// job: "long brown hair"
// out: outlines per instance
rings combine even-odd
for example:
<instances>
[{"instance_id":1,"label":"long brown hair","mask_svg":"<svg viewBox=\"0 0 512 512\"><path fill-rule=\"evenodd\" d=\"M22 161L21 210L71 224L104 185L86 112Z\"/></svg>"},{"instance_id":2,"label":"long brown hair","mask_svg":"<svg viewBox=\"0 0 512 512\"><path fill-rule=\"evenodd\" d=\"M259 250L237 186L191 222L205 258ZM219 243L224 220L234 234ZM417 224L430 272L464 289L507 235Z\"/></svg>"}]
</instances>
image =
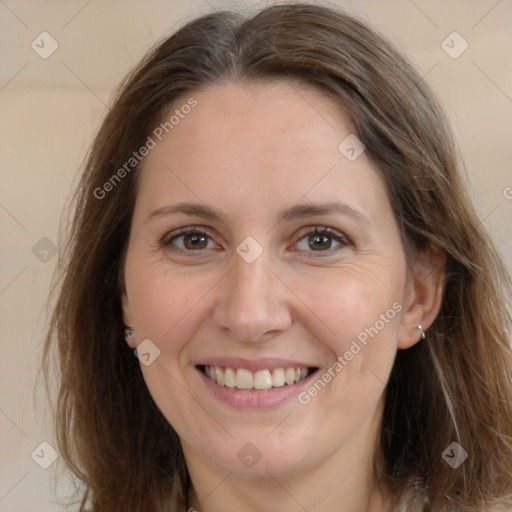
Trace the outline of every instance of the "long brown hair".
<instances>
[{"instance_id":1,"label":"long brown hair","mask_svg":"<svg viewBox=\"0 0 512 512\"><path fill-rule=\"evenodd\" d=\"M136 193L137 165L104 193L97 193L146 141L174 100L212 82L283 80L304 82L338 98L344 105L368 154L382 174L409 259L431 245L446 253L445 294L441 309L425 340L398 354L387 387L379 450L375 456L375 476L393 491L404 510L441 511L497 510L499 506L512 506L512 356L510 346L511 319L506 304L511 288L509 275L473 208L461 174L462 167L445 115L429 87L399 51L364 23L341 11L309 4L271 6L248 18L234 12L217 12L198 18L158 44L129 75L118 92L92 146L74 200L74 215L69 225L54 284L55 304L45 348L44 366L50 379L53 366L58 369L60 382L56 406L56 428L59 450L69 469L83 482L82 504L100 512L185 510L188 476L177 434L160 413L146 388L137 360L125 342L120 297L123 287L122 257L128 238ZM441 458L445 449L455 441L467 451L468 459L455 470Z\"/></svg>"}]
</instances>

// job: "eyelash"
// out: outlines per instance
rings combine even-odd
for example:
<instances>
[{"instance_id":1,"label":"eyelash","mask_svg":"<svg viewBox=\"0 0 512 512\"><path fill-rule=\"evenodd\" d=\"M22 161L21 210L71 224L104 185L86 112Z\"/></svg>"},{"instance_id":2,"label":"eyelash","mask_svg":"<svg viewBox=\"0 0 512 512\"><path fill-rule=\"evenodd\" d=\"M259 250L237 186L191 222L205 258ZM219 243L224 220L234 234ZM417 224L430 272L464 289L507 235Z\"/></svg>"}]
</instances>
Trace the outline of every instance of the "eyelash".
<instances>
[{"instance_id":1,"label":"eyelash","mask_svg":"<svg viewBox=\"0 0 512 512\"><path fill-rule=\"evenodd\" d=\"M189 234L200 234L206 236L211 239L207 229L197 226L191 226L189 227L181 228L165 235L160 242L160 247L166 247L171 246L171 242L176 239L182 236ZM172 247L174 251L181 254L193 255L194 252L200 253L201 251L184 250L176 247Z\"/></svg>"},{"instance_id":2,"label":"eyelash","mask_svg":"<svg viewBox=\"0 0 512 512\"><path fill-rule=\"evenodd\" d=\"M351 240L346 236L331 228L323 226L309 226L300 231L297 236L299 237L295 245L303 239L313 235L325 235L341 245L324 251L316 251L310 250L311 253L316 253L316 257L328 256L341 249L352 244ZM210 240L212 240L208 229L198 226L189 226L174 231L165 235L160 241L160 247L168 247L172 245L172 242L182 236L189 234L200 234L205 236ZM172 250L180 254L184 254L193 256L196 252L198 256L206 249L192 250L185 250L174 246Z\"/></svg>"},{"instance_id":3,"label":"eyelash","mask_svg":"<svg viewBox=\"0 0 512 512\"><path fill-rule=\"evenodd\" d=\"M315 251L311 250L309 251L319 257L325 256L329 256L333 253L338 251L351 244L351 242L348 237L331 228L324 226L309 226L298 232L298 241L294 245L306 238L313 235L323 235L328 237L339 244L338 246L327 250Z\"/></svg>"}]
</instances>

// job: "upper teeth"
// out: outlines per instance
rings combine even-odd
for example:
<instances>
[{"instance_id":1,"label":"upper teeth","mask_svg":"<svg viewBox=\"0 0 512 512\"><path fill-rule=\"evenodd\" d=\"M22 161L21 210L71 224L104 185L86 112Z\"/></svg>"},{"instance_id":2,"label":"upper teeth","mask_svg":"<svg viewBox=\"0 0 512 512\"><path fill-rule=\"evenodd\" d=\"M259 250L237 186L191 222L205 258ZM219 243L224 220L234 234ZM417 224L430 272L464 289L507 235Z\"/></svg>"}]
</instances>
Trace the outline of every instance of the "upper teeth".
<instances>
[{"instance_id":1,"label":"upper teeth","mask_svg":"<svg viewBox=\"0 0 512 512\"><path fill-rule=\"evenodd\" d=\"M241 368L235 369L228 367L224 367L205 365L205 374L219 384L231 388L246 389L267 390L273 387L280 387L286 384L291 385L308 376L308 368L276 368L271 371L267 369L256 371L254 374L249 370Z\"/></svg>"}]
</instances>

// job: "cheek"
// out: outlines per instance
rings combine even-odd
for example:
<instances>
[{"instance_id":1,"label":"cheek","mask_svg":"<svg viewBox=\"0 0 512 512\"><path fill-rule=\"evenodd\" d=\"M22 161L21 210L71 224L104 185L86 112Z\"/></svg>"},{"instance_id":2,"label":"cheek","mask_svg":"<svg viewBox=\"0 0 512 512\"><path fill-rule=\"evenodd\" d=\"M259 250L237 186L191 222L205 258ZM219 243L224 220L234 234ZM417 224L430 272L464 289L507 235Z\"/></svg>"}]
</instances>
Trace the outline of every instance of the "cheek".
<instances>
[{"instance_id":1,"label":"cheek","mask_svg":"<svg viewBox=\"0 0 512 512\"><path fill-rule=\"evenodd\" d=\"M332 353L334 362L340 355L343 359L343 378L337 380L353 377L362 372L373 372L385 379L394 358L397 346L396 338L402 310L401 300L405 276L399 265L392 265L379 262L379 264L353 265L315 273L308 277L289 279L290 286L301 300L303 304L300 313L300 324L317 337Z\"/></svg>"},{"instance_id":2,"label":"cheek","mask_svg":"<svg viewBox=\"0 0 512 512\"><path fill-rule=\"evenodd\" d=\"M398 268L375 266L352 265L334 269L328 272L324 270L308 276L297 276L289 281L290 286L302 300L310 312L307 316L321 324L328 331L332 333L343 333L355 336L363 329L372 325L384 314L402 297L404 281ZM392 315L392 320L397 315Z\"/></svg>"},{"instance_id":3,"label":"cheek","mask_svg":"<svg viewBox=\"0 0 512 512\"><path fill-rule=\"evenodd\" d=\"M190 341L205 318L208 301L204 299L218 280L204 275L200 278L188 270L183 269L169 268L169 264L157 263L147 263L138 268L132 267L131 280L127 278L127 287L138 333L137 340L150 339L159 350L159 356L149 365L141 364L141 370L146 384L154 401L175 430L179 432L181 437L188 438L189 433L193 431L196 438L208 437L208 431L212 429L212 425L205 421L205 410L191 392L184 392L188 387L187 375L190 376L191 368L187 368Z\"/></svg>"},{"instance_id":4,"label":"cheek","mask_svg":"<svg viewBox=\"0 0 512 512\"><path fill-rule=\"evenodd\" d=\"M301 309L301 324L332 353L332 361L329 367L321 372L310 385L300 399L306 411L314 410L318 421L330 432L351 432L361 426L380 399L388 381L397 350L397 333L402 311L401 299L402 283L400 269L396 266L393 273L390 266L369 266L339 268L323 277L319 272L314 280L297 280L291 285L306 306Z\"/></svg>"},{"instance_id":5,"label":"cheek","mask_svg":"<svg viewBox=\"0 0 512 512\"><path fill-rule=\"evenodd\" d=\"M147 261L144 265L135 266L126 269L131 271L131 279L127 277L127 288L135 324L140 335L151 339L160 344L162 349L176 349L184 335L184 330L193 329L195 323L199 321L204 298L215 285L216 281L215 277L204 274L199 278L190 270L169 267L169 263L163 262L152 263Z\"/></svg>"}]
</instances>

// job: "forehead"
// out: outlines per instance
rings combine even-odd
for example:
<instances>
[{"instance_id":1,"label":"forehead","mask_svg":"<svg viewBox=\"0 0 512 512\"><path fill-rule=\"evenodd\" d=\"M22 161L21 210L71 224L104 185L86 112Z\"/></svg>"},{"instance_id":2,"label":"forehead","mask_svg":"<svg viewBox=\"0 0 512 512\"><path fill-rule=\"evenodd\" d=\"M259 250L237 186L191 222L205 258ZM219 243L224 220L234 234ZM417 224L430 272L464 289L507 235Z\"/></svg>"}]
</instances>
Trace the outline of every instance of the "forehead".
<instances>
[{"instance_id":1,"label":"forehead","mask_svg":"<svg viewBox=\"0 0 512 512\"><path fill-rule=\"evenodd\" d=\"M193 109L184 109L177 124L162 137L144 160L139 190L140 201L152 203L147 208L179 200L215 200L218 206L237 206L239 211L255 208L259 204L283 206L299 202L302 198L332 200L349 199L369 207L380 207L375 202L386 201L383 182L364 152L354 161L349 160L338 146L349 136L354 136L353 128L341 102L320 90L297 82L276 81L256 84L227 83L211 85L177 98L164 117L164 121L193 98L197 103Z\"/></svg>"}]
</instances>

